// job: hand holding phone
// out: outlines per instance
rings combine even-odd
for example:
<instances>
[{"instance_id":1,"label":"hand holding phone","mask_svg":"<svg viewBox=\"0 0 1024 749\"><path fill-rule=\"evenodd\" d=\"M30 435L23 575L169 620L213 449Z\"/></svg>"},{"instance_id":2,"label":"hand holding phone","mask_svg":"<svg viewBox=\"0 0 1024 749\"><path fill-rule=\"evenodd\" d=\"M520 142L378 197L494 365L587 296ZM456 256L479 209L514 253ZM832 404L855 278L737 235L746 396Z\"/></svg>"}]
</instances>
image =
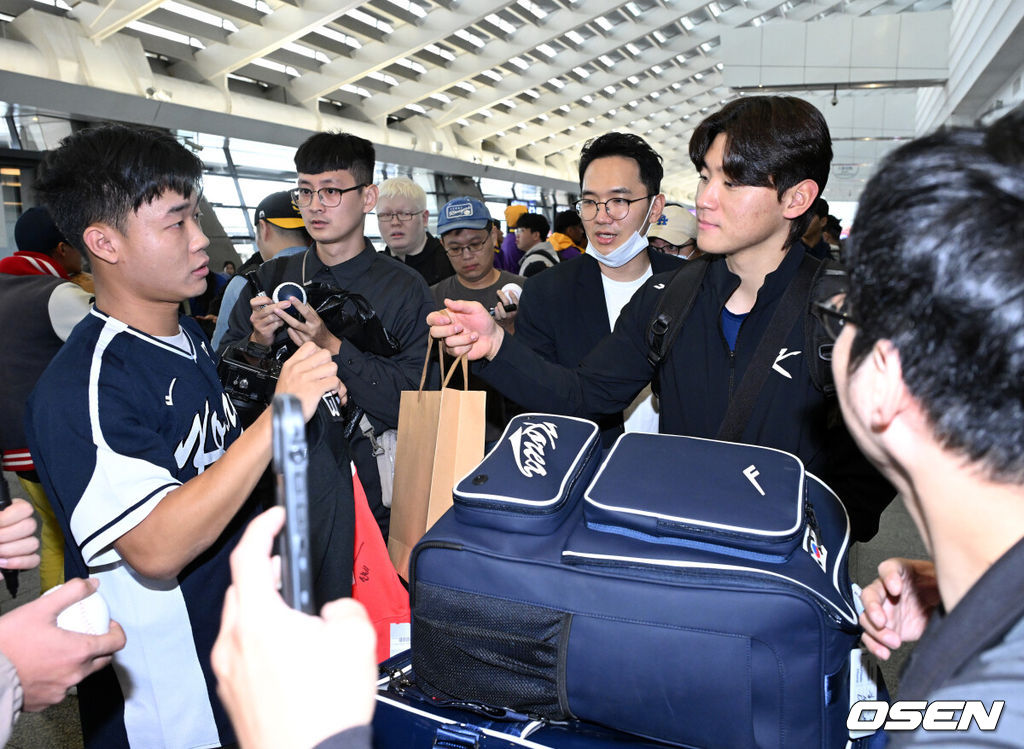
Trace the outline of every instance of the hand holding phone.
<instances>
[{"instance_id":1,"label":"hand holding phone","mask_svg":"<svg viewBox=\"0 0 1024 749\"><path fill-rule=\"evenodd\" d=\"M281 565L282 596L288 605L307 614L313 614L312 578L309 549L308 492L308 454L304 418L299 398L289 394L279 394L274 397L272 404L273 466L276 477L276 490L277 504L285 508L286 514L285 526L279 537L279 550Z\"/></svg>"}]
</instances>

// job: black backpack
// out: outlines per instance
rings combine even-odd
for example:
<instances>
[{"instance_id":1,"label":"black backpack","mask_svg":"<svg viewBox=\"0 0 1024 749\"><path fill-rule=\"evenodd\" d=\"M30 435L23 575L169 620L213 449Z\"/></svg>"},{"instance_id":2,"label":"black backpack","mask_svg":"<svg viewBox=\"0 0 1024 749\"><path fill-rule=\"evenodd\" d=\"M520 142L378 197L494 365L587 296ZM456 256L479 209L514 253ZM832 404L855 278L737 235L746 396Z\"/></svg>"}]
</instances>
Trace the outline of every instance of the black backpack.
<instances>
[{"instance_id":1,"label":"black backpack","mask_svg":"<svg viewBox=\"0 0 1024 749\"><path fill-rule=\"evenodd\" d=\"M819 261L809 255L805 255L754 355L752 362L735 393L718 435L720 439L737 440L751 412L758 393L770 369L771 358L801 313L809 315L812 319L805 329L807 354L806 359L810 376L816 388L828 397L834 397L835 389L831 368L833 343L816 312L814 302L826 300L848 289L848 274L843 266L832 260ZM691 311L704 278L715 257L706 256L686 262L670 278L649 323L647 335L648 359L656 371L652 385L655 393L659 393L658 371Z\"/></svg>"}]
</instances>

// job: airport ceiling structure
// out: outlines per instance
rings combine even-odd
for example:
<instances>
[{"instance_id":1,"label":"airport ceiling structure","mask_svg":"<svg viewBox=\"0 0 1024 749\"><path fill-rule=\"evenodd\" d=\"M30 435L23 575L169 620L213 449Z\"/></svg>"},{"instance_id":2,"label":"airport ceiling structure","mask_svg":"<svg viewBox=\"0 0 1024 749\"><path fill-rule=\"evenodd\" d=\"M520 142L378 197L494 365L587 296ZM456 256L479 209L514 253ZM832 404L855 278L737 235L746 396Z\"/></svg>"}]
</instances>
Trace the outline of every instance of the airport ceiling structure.
<instances>
[{"instance_id":1,"label":"airport ceiling structure","mask_svg":"<svg viewBox=\"0 0 1024 749\"><path fill-rule=\"evenodd\" d=\"M668 183L681 199L693 198L687 144L695 123L727 101L757 91L788 91L814 101L825 112L834 134L839 174L861 180L884 151L914 134L916 99L921 88L945 84L950 0L413 0L0 0L0 69L0 99L54 109L58 94L71 114L142 121L295 145L313 129L349 129L384 146L390 155L471 174L534 174L540 184L573 187L580 146L589 138L612 129L630 130L648 138L666 159ZM858 55L878 60L891 52L894 57L886 72L857 73ZM911 59L938 47L942 62L917 66ZM69 88L40 93L61 82L93 92L76 98ZM922 26L907 24L913 18L933 19ZM231 119L202 119L205 111ZM810 72L808 60L824 68Z\"/></svg>"}]
</instances>

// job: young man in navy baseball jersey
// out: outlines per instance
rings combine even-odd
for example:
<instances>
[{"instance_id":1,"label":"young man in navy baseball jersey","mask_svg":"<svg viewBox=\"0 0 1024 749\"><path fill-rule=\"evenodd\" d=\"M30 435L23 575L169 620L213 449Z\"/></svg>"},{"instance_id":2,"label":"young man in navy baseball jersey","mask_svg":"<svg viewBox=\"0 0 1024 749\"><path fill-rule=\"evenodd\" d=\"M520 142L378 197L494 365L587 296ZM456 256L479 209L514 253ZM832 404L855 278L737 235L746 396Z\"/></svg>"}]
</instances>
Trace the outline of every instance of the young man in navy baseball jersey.
<instances>
[{"instance_id":1,"label":"young man in navy baseball jersey","mask_svg":"<svg viewBox=\"0 0 1024 749\"><path fill-rule=\"evenodd\" d=\"M271 457L271 425L268 411L243 433L234 409L221 387L209 343L195 322L179 314L179 303L204 291L209 273L208 241L199 225L201 162L166 133L107 125L73 134L51 156L36 189L68 241L90 256L96 284L96 304L46 370L29 401L27 436L36 466L65 534L68 577L99 577L103 597L126 632L127 644L109 667L83 682L78 695L87 747L219 747L236 741L217 695L209 658L230 577L227 557L255 508L247 498ZM277 390L298 396L308 420L324 392L341 387L328 352L308 342L283 366Z\"/></svg>"}]
</instances>

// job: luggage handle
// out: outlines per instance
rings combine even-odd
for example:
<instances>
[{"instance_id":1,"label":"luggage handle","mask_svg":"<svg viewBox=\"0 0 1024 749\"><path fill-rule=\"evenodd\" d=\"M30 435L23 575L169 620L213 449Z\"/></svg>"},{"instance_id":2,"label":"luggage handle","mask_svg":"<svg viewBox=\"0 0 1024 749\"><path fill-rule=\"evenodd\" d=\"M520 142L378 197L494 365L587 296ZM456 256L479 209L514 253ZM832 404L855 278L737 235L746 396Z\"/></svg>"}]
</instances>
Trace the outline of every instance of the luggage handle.
<instances>
[{"instance_id":1,"label":"luggage handle","mask_svg":"<svg viewBox=\"0 0 1024 749\"><path fill-rule=\"evenodd\" d=\"M444 749L478 749L480 740L480 734L479 730L465 724L453 724L438 727L435 732L435 736L432 746Z\"/></svg>"}]
</instances>

